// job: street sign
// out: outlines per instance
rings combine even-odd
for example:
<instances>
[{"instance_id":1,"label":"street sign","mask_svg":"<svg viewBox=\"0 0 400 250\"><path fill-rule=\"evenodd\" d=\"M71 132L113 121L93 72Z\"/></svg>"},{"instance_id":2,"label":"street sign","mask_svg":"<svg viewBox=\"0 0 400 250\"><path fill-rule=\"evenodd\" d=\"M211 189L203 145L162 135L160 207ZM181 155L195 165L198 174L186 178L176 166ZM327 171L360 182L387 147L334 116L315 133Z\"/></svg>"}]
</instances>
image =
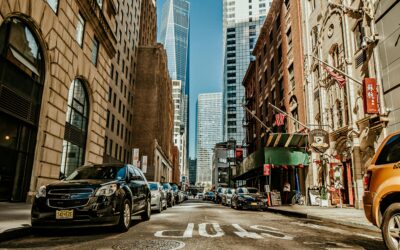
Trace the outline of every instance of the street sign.
<instances>
[{"instance_id":1,"label":"street sign","mask_svg":"<svg viewBox=\"0 0 400 250\"><path fill-rule=\"evenodd\" d=\"M365 113L370 114L377 114L379 113L378 102L377 87L377 83L375 78L365 78L363 81L363 93L364 107Z\"/></svg>"},{"instance_id":2,"label":"street sign","mask_svg":"<svg viewBox=\"0 0 400 250\"><path fill-rule=\"evenodd\" d=\"M322 129L316 129L309 132L309 141L311 148L320 153L324 153L329 147L329 133L326 131Z\"/></svg>"},{"instance_id":3,"label":"street sign","mask_svg":"<svg viewBox=\"0 0 400 250\"><path fill-rule=\"evenodd\" d=\"M270 166L271 168L270 164L264 164L264 176L269 176L270 174Z\"/></svg>"},{"instance_id":4,"label":"street sign","mask_svg":"<svg viewBox=\"0 0 400 250\"><path fill-rule=\"evenodd\" d=\"M139 149L137 148L133 148L132 151L133 151L132 154L132 165L136 167L137 167L137 164L139 160Z\"/></svg>"}]
</instances>

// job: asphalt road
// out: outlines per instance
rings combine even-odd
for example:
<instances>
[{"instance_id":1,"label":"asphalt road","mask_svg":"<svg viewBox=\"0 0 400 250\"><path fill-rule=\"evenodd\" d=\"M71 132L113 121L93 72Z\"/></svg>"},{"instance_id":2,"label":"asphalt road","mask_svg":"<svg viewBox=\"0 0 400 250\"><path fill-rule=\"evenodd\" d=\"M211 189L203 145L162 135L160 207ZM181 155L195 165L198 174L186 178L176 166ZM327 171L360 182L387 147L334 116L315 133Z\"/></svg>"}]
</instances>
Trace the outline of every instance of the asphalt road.
<instances>
[{"instance_id":1,"label":"asphalt road","mask_svg":"<svg viewBox=\"0 0 400 250\"><path fill-rule=\"evenodd\" d=\"M139 218L133 220L131 229L125 233L118 233L110 228L58 231L42 232L22 238L0 243L0 249L14 249L18 248L31 249L117 249L125 250L130 249L219 249L333 249L385 249L380 234L364 230L330 224L326 224L319 221L282 216L268 212L250 211L240 211L207 202L191 200L162 212L161 214L153 214L150 221L140 222Z\"/></svg>"}]
</instances>

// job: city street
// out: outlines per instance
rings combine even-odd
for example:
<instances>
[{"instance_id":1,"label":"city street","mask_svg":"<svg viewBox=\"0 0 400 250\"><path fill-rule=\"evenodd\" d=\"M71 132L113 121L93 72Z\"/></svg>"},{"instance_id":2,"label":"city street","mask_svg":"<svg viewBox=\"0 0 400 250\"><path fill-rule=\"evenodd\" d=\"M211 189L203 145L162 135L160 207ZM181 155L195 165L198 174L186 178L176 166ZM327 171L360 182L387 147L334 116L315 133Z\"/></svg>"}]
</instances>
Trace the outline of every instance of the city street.
<instances>
[{"instance_id":1,"label":"city street","mask_svg":"<svg viewBox=\"0 0 400 250\"><path fill-rule=\"evenodd\" d=\"M184 203L168 209L160 214L153 214L149 222L141 222L137 217L132 222L132 226L127 233L118 233L108 228L96 229L64 230L38 233L22 238L0 243L0 249L14 249L18 248L41 249L186 249L384 249L380 234L365 230L325 223L316 220L302 219L274 214L269 212L251 211L239 211L209 202L190 200Z\"/></svg>"}]
</instances>

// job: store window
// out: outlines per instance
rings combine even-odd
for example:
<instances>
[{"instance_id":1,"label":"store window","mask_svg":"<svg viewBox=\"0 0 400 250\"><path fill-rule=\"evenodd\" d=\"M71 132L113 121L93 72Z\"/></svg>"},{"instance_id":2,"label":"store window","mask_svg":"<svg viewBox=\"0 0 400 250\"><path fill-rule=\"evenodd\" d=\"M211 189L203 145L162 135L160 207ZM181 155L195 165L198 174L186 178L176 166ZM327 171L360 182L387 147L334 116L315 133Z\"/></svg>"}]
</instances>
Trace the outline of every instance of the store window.
<instances>
[{"instance_id":1,"label":"store window","mask_svg":"<svg viewBox=\"0 0 400 250\"><path fill-rule=\"evenodd\" d=\"M36 142L37 130L40 113L42 97L44 77L44 62L42 52L36 35L25 22L17 18L7 18L2 23L0 27L0 200L11 201L25 201L30 183Z\"/></svg>"},{"instance_id":2,"label":"store window","mask_svg":"<svg viewBox=\"0 0 400 250\"><path fill-rule=\"evenodd\" d=\"M71 85L68 94L68 105L66 118L65 131L63 145L61 168L61 176L67 176L73 172L78 167L84 163L84 158L86 145L89 107L88 94L82 80L76 78Z\"/></svg>"}]
</instances>

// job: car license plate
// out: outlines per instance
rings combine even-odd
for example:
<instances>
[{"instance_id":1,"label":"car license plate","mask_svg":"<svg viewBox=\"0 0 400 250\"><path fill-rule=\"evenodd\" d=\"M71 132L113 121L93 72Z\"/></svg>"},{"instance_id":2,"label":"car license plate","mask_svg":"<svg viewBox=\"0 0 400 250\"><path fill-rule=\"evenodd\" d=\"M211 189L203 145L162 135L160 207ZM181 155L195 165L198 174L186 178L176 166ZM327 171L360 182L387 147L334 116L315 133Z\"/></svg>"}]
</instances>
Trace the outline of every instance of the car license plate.
<instances>
[{"instance_id":1,"label":"car license plate","mask_svg":"<svg viewBox=\"0 0 400 250\"><path fill-rule=\"evenodd\" d=\"M56 219L73 219L73 210L56 210Z\"/></svg>"},{"instance_id":2,"label":"car license plate","mask_svg":"<svg viewBox=\"0 0 400 250\"><path fill-rule=\"evenodd\" d=\"M256 202L252 202L251 205L253 206L257 206L257 203Z\"/></svg>"}]
</instances>

